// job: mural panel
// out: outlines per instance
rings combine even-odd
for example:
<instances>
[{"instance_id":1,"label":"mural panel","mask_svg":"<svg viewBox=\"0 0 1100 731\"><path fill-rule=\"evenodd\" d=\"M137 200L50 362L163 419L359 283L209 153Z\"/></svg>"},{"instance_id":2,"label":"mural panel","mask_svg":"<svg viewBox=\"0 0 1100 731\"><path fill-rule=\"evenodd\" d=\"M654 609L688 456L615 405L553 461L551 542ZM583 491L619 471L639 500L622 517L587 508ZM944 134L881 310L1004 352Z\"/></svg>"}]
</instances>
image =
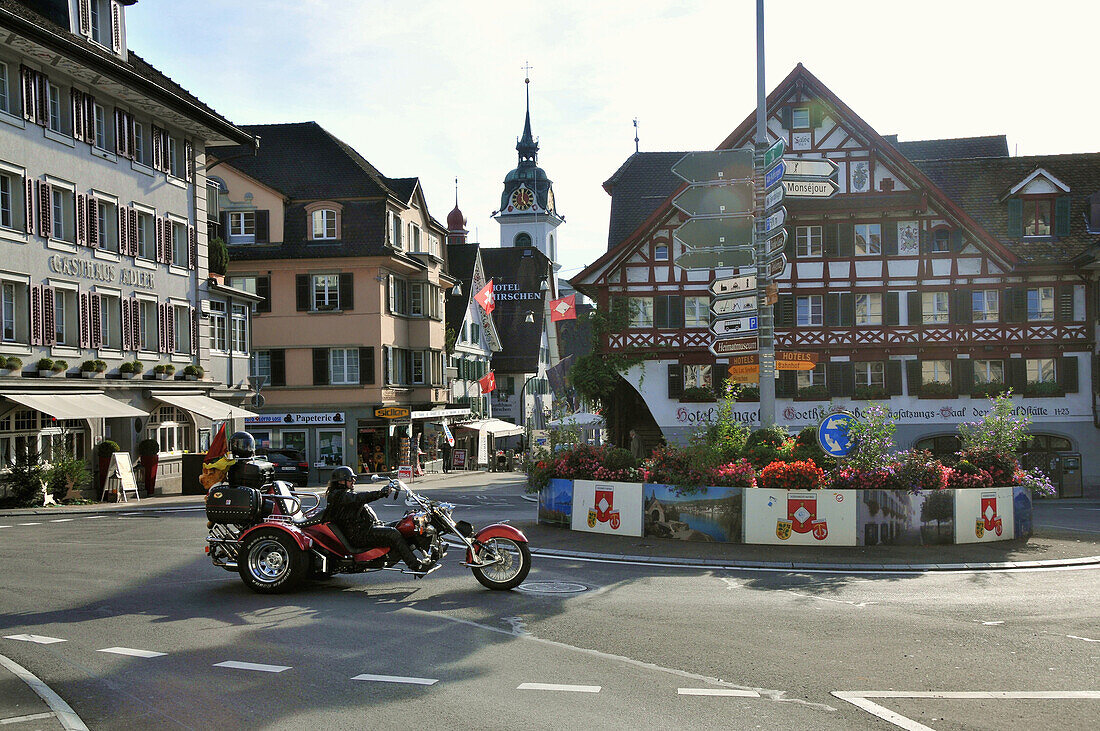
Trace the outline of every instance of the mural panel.
<instances>
[{"instance_id":1,"label":"mural panel","mask_svg":"<svg viewBox=\"0 0 1100 731\"><path fill-rule=\"evenodd\" d=\"M742 498L743 487L714 487L702 488L699 493L685 494L674 486L661 484L644 484L644 536L684 540L740 543L742 539L743 507Z\"/></svg>"}]
</instances>

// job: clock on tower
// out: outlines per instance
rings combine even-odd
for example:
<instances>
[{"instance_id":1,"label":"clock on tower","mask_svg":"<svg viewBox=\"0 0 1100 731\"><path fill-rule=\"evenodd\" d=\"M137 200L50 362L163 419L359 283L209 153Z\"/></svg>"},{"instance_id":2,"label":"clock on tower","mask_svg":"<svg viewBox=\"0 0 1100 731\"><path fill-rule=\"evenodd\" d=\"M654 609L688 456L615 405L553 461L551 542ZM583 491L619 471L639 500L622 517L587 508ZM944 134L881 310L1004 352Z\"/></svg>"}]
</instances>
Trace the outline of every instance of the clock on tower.
<instances>
[{"instance_id":1,"label":"clock on tower","mask_svg":"<svg viewBox=\"0 0 1100 731\"><path fill-rule=\"evenodd\" d=\"M534 201L532 192L528 189L524 187L520 187L515 190L511 197L511 203L514 208L518 210L525 210L530 209Z\"/></svg>"}]
</instances>

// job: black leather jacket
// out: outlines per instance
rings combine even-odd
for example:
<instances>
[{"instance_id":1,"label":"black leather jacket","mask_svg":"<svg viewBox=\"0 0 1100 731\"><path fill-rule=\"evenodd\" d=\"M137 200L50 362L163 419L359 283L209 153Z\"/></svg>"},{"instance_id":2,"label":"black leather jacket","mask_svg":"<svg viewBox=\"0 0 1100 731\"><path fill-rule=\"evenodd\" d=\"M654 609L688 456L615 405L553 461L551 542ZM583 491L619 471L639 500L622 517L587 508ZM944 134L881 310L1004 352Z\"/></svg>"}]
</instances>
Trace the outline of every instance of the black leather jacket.
<instances>
[{"instance_id":1,"label":"black leather jacket","mask_svg":"<svg viewBox=\"0 0 1100 731\"><path fill-rule=\"evenodd\" d=\"M368 504L389 494L388 486L376 491L357 491L344 489L329 492L323 520L335 523L353 544L362 545L366 544L364 531L382 522Z\"/></svg>"}]
</instances>

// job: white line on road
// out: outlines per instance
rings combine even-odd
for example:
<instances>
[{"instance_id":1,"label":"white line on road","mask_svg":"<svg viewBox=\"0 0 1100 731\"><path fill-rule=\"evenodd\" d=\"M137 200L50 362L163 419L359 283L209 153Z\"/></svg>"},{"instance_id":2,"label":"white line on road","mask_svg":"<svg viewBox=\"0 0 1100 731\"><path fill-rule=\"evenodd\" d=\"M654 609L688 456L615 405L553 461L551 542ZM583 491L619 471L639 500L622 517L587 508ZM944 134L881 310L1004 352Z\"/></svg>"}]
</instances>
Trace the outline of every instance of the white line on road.
<instances>
[{"instance_id":1,"label":"white line on road","mask_svg":"<svg viewBox=\"0 0 1100 731\"><path fill-rule=\"evenodd\" d=\"M150 658L164 656L166 653L131 648L119 647L111 647L99 650L99 652L115 654L135 657Z\"/></svg>"},{"instance_id":2,"label":"white line on road","mask_svg":"<svg viewBox=\"0 0 1100 731\"><path fill-rule=\"evenodd\" d=\"M40 525L43 523L39 522L29 522L25 523L21 523L16 525L23 526L31 526Z\"/></svg>"},{"instance_id":3,"label":"white line on road","mask_svg":"<svg viewBox=\"0 0 1100 731\"><path fill-rule=\"evenodd\" d=\"M1066 635L1067 638L1076 639L1088 642L1094 642L1092 643L1100 642L1100 640L1096 639L1092 639L1073 635Z\"/></svg>"},{"instance_id":4,"label":"white line on road","mask_svg":"<svg viewBox=\"0 0 1100 731\"><path fill-rule=\"evenodd\" d=\"M214 664L214 667L221 667L234 669L249 670L265 672L280 673L291 668L287 666L267 665L233 661L228 661L220 663Z\"/></svg>"},{"instance_id":5,"label":"white line on road","mask_svg":"<svg viewBox=\"0 0 1100 731\"><path fill-rule=\"evenodd\" d=\"M101 519L106 517L108 516L100 515L95 515L93 516L87 516L83 519Z\"/></svg>"},{"instance_id":6,"label":"white line on road","mask_svg":"<svg viewBox=\"0 0 1100 731\"><path fill-rule=\"evenodd\" d=\"M986 621L982 622L982 624L987 626L1000 625L1004 624L1006 622L1002 621Z\"/></svg>"},{"instance_id":7,"label":"white line on road","mask_svg":"<svg viewBox=\"0 0 1100 731\"><path fill-rule=\"evenodd\" d=\"M48 718L53 718L55 714L51 712L46 713L41 713L0 719L0 725L4 725L27 722L35 720L40 720Z\"/></svg>"},{"instance_id":8,"label":"white line on road","mask_svg":"<svg viewBox=\"0 0 1100 731\"><path fill-rule=\"evenodd\" d=\"M52 519L48 522L54 523L71 522L75 519L69 518L67 519Z\"/></svg>"},{"instance_id":9,"label":"white line on road","mask_svg":"<svg viewBox=\"0 0 1100 731\"><path fill-rule=\"evenodd\" d=\"M963 700L977 699L984 700L998 699L1003 700L1100 699L1100 691L995 691L929 692L885 691L832 691L833 696L846 701L862 709L907 731L934 731L933 729L871 701L869 698Z\"/></svg>"},{"instance_id":10,"label":"white line on road","mask_svg":"<svg viewBox=\"0 0 1100 731\"><path fill-rule=\"evenodd\" d=\"M438 679L394 676L366 674L362 674L351 678L352 680L382 682L425 685L432 685L438 682Z\"/></svg>"},{"instance_id":11,"label":"white line on road","mask_svg":"<svg viewBox=\"0 0 1100 731\"><path fill-rule=\"evenodd\" d=\"M6 656L0 655L0 663L24 682L40 697L45 701L66 731L89 731L87 726L69 705L55 692L33 674Z\"/></svg>"},{"instance_id":12,"label":"white line on road","mask_svg":"<svg viewBox=\"0 0 1100 731\"><path fill-rule=\"evenodd\" d=\"M743 690L727 688L678 688L677 695L700 696L722 696L745 697L760 698L759 694L755 691Z\"/></svg>"},{"instance_id":13,"label":"white line on road","mask_svg":"<svg viewBox=\"0 0 1100 731\"><path fill-rule=\"evenodd\" d=\"M534 690L551 691L572 692L599 693L602 686L575 685L536 683L521 683L516 690Z\"/></svg>"},{"instance_id":14,"label":"white line on road","mask_svg":"<svg viewBox=\"0 0 1100 731\"><path fill-rule=\"evenodd\" d=\"M935 731L933 729L910 719L869 700L860 693L834 691L831 695L848 702L865 711L907 731Z\"/></svg>"},{"instance_id":15,"label":"white line on road","mask_svg":"<svg viewBox=\"0 0 1100 731\"><path fill-rule=\"evenodd\" d=\"M5 639L9 639L40 644L50 644L64 642L67 640L30 634L17 634L19 635L5 636Z\"/></svg>"}]
</instances>

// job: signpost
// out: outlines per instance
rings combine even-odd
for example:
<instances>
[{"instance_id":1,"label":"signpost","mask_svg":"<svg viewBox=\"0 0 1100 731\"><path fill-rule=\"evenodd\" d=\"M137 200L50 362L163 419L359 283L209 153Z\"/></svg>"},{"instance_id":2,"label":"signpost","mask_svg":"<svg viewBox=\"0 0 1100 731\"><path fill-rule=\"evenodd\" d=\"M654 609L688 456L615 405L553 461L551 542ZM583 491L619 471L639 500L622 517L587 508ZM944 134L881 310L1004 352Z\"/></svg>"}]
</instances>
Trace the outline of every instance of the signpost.
<instances>
[{"instance_id":1,"label":"signpost","mask_svg":"<svg viewBox=\"0 0 1100 731\"><path fill-rule=\"evenodd\" d=\"M730 298L726 299L714 299L711 303L711 311L714 316L726 316L742 314L756 311L758 306L757 296L751 295L752 296Z\"/></svg>"},{"instance_id":2,"label":"signpost","mask_svg":"<svg viewBox=\"0 0 1100 731\"><path fill-rule=\"evenodd\" d=\"M748 214L739 216L725 216L709 218L691 218L674 232L674 238L686 247L695 248L720 246L725 247L742 246L751 248L752 242L754 217Z\"/></svg>"},{"instance_id":3,"label":"signpost","mask_svg":"<svg viewBox=\"0 0 1100 731\"><path fill-rule=\"evenodd\" d=\"M787 262L785 254L780 253L778 257L773 259L768 262L768 277L774 279L782 274L786 266Z\"/></svg>"},{"instance_id":4,"label":"signpost","mask_svg":"<svg viewBox=\"0 0 1100 731\"><path fill-rule=\"evenodd\" d=\"M737 334L744 334L758 330L758 318L755 316L747 316L716 320L712 325L711 329L714 334L718 336Z\"/></svg>"},{"instance_id":5,"label":"signpost","mask_svg":"<svg viewBox=\"0 0 1100 731\"><path fill-rule=\"evenodd\" d=\"M719 279L710 284L710 289L713 295L717 295L752 292L756 291L756 276L743 276L733 278Z\"/></svg>"},{"instance_id":6,"label":"signpost","mask_svg":"<svg viewBox=\"0 0 1100 731\"><path fill-rule=\"evenodd\" d=\"M693 184L719 181L742 180L751 180L753 176L753 151L747 148L743 149L721 150L689 153L671 167L671 171L685 181Z\"/></svg>"},{"instance_id":7,"label":"signpost","mask_svg":"<svg viewBox=\"0 0 1100 731\"><path fill-rule=\"evenodd\" d=\"M759 350L759 338L755 337L739 337L718 339L711 343L709 348L712 353L717 356L735 354L751 353Z\"/></svg>"},{"instance_id":8,"label":"signpost","mask_svg":"<svg viewBox=\"0 0 1100 731\"><path fill-rule=\"evenodd\" d=\"M783 251L787 240L787 234L784 228L779 233L767 240L765 256L770 258Z\"/></svg>"},{"instance_id":9,"label":"signpost","mask_svg":"<svg viewBox=\"0 0 1100 731\"><path fill-rule=\"evenodd\" d=\"M767 170L764 177L764 186L765 190L769 190L783 179L785 171L785 162L781 160L777 165Z\"/></svg>"},{"instance_id":10,"label":"signpost","mask_svg":"<svg viewBox=\"0 0 1100 731\"><path fill-rule=\"evenodd\" d=\"M849 428L857 420L850 412L840 411L827 416L819 422L816 433L819 445L828 455L839 459L846 457L854 446L848 435Z\"/></svg>"},{"instance_id":11,"label":"signpost","mask_svg":"<svg viewBox=\"0 0 1100 731\"><path fill-rule=\"evenodd\" d=\"M765 233L769 233L783 226L786 219L786 210L784 207L780 207L773 213L765 218L763 232Z\"/></svg>"},{"instance_id":12,"label":"signpost","mask_svg":"<svg viewBox=\"0 0 1100 731\"><path fill-rule=\"evenodd\" d=\"M768 168L774 163L782 157L785 151L785 145L783 140L779 138L764 154L764 167Z\"/></svg>"},{"instance_id":13,"label":"signpost","mask_svg":"<svg viewBox=\"0 0 1100 731\"><path fill-rule=\"evenodd\" d=\"M816 180L785 180L782 186L787 196L794 198L830 198L838 192L839 188L838 184L832 179Z\"/></svg>"},{"instance_id":14,"label":"signpost","mask_svg":"<svg viewBox=\"0 0 1100 731\"><path fill-rule=\"evenodd\" d=\"M755 262L755 254L751 248L705 247L707 248L688 248L680 255L675 260L676 265L686 269L710 269L728 267L752 266Z\"/></svg>"},{"instance_id":15,"label":"signpost","mask_svg":"<svg viewBox=\"0 0 1100 731\"><path fill-rule=\"evenodd\" d=\"M778 351L775 353L777 370L793 370L797 371L808 370L813 370L817 364L818 360L818 353L812 352Z\"/></svg>"},{"instance_id":16,"label":"signpost","mask_svg":"<svg viewBox=\"0 0 1100 731\"><path fill-rule=\"evenodd\" d=\"M831 160L823 158L817 159L798 158L785 160L786 172L783 178L788 179L803 177L824 178L835 177L838 173L838 165Z\"/></svg>"},{"instance_id":17,"label":"signpost","mask_svg":"<svg viewBox=\"0 0 1100 731\"><path fill-rule=\"evenodd\" d=\"M692 217L706 216L721 216L727 214L741 213L751 210L754 194L754 184L750 181L737 181L729 184L718 184L706 186L698 185L688 187L673 199L672 204Z\"/></svg>"},{"instance_id":18,"label":"signpost","mask_svg":"<svg viewBox=\"0 0 1100 731\"><path fill-rule=\"evenodd\" d=\"M785 185L779 185L768 192L765 198L765 209L769 209L779 205L783 201L785 194Z\"/></svg>"}]
</instances>

